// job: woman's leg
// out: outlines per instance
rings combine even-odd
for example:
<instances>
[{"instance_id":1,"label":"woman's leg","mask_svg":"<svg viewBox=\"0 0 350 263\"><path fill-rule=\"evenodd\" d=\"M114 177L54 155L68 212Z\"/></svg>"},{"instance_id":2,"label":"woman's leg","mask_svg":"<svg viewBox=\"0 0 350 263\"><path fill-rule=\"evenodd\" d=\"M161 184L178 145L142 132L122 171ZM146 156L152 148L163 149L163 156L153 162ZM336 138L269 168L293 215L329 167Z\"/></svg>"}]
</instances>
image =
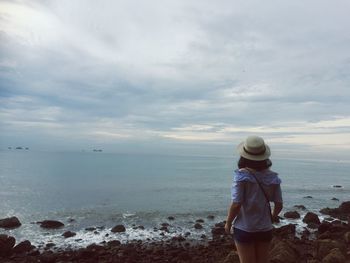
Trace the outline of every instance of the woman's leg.
<instances>
[{"instance_id":1,"label":"woman's leg","mask_svg":"<svg viewBox=\"0 0 350 263\"><path fill-rule=\"evenodd\" d=\"M254 243L240 243L236 241L235 242L238 254L240 259L240 263L256 263L255 247Z\"/></svg>"},{"instance_id":2,"label":"woman's leg","mask_svg":"<svg viewBox=\"0 0 350 263\"><path fill-rule=\"evenodd\" d=\"M268 263L269 261L270 243L271 242L256 242L255 245L255 251L256 263Z\"/></svg>"}]
</instances>

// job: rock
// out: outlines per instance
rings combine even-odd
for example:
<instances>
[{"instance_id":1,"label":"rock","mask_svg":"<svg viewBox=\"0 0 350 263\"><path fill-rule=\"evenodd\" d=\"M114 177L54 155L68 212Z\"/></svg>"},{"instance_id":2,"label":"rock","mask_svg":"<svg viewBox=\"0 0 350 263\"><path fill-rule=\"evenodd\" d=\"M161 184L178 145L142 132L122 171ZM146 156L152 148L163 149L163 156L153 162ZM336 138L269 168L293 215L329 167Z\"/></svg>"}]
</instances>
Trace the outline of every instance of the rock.
<instances>
[{"instance_id":1,"label":"rock","mask_svg":"<svg viewBox=\"0 0 350 263\"><path fill-rule=\"evenodd\" d=\"M318 233L321 234L327 231L329 231L330 227L331 229L332 224L326 221L323 221L318 227Z\"/></svg>"},{"instance_id":2,"label":"rock","mask_svg":"<svg viewBox=\"0 0 350 263\"><path fill-rule=\"evenodd\" d=\"M283 226L279 228L275 228L273 231L273 234L282 238L289 238L293 239L295 237L296 229L296 225L292 224L288 224L288 225Z\"/></svg>"},{"instance_id":3,"label":"rock","mask_svg":"<svg viewBox=\"0 0 350 263\"><path fill-rule=\"evenodd\" d=\"M204 220L202 219L198 219L197 218L196 223L204 223Z\"/></svg>"},{"instance_id":4,"label":"rock","mask_svg":"<svg viewBox=\"0 0 350 263\"><path fill-rule=\"evenodd\" d=\"M0 256L6 256L12 253L12 250L16 242L16 241L14 237L3 234L0 234Z\"/></svg>"},{"instance_id":5,"label":"rock","mask_svg":"<svg viewBox=\"0 0 350 263\"><path fill-rule=\"evenodd\" d=\"M46 244L45 247L45 248L49 249L56 246L56 244L52 242L50 242Z\"/></svg>"},{"instance_id":6,"label":"rock","mask_svg":"<svg viewBox=\"0 0 350 263\"><path fill-rule=\"evenodd\" d=\"M350 215L350 201L346 201L348 202L344 202L337 208L327 208L329 207L320 210L321 213L329 215L335 218L337 218L343 220L347 220Z\"/></svg>"},{"instance_id":7,"label":"rock","mask_svg":"<svg viewBox=\"0 0 350 263\"><path fill-rule=\"evenodd\" d=\"M326 239L322 240L317 240L316 243L316 256L318 259L322 259L328 255L331 251L331 250L335 248L340 249L343 255L344 254L346 253L346 249L345 245L337 241L329 239Z\"/></svg>"},{"instance_id":8,"label":"rock","mask_svg":"<svg viewBox=\"0 0 350 263\"><path fill-rule=\"evenodd\" d=\"M319 225L320 224L318 224L311 222L307 224L307 227L311 229L318 229Z\"/></svg>"},{"instance_id":9,"label":"rock","mask_svg":"<svg viewBox=\"0 0 350 263\"><path fill-rule=\"evenodd\" d=\"M113 241L109 241L106 243L110 246L120 246L121 244L122 243L118 240L111 240Z\"/></svg>"},{"instance_id":10,"label":"rock","mask_svg":"<svg viewBox=\"0 0 350 263\"><path fill-rule=\"evenodd\" d=\"M339 201L339 199L334 197L330 200L335 201Z\"/></svg>"},{"instance_id":11,"label":"rock","mask_svg":"<svg viewBox=\"0 0 350 263\"><path fill-rule=\"evenodd\" d=\"M300 218L300 214L296 211L291 211L284 213L284 217L290 219L296 219Z\"/></svg>"},{"instance_id":12,"label":"rock","mask_svg":"<svg viewBox=\"0 0 350 263\"><path fill-rule=\"evenodd\" d=\"M172 221L176 219L172 216L170 216L169 215L168 220Z\"/></svg>"},{"instance_id":13,"label":"rock","mask_svg":"<svg viewBox=\"0 0 350 263\"><path fill-rule=\"evenodd\" d=\"M162 223L161 226L166 227L171 226L167 223Z\"/></svg>"},{"instance_id":14,"label":"rock","mask_svg":"<svg viewBox=\"0 0 350 263\"><path fill-rule=\"evenodd\" d=\"M339 207L340 212L343 213L349 213L350 215L350 201L346 201L348 202L343 202Z\"/></svg>"},{"instance_id":15,"label":"rock","mask_svg":"<svg viewBox=\"0 0 350 263\"><path fill-rule=\"evenodd\" d=\"M29 252L31 249L32 251L32 246L30 241L26 240L24 241L23 241L16 245L13 249L13 253L18 254Z\"/></svg>"},{"instance_id":16,"label":"rock","mask_svg":"<svg viewBox=\"0 0 350 263\"><path fill-rule=\"evenodd\" d=\"M111 229L111 232L116 233L125 232L126 230L126 228L122 225L117 225Z\"/></svg>"},{"instance_id":17,"label":"rock","mask_svg":"<svg viewBox=\"0 0 350 263\"><path fill-rule=\"evenodd\" d=\"M194 226L195 229L202 229L203 227L200 223L196 223Z\"/></svg>"},{"instance_id":18,"label":"rock","mask_svg":"<svg viewBox=\"0 0 350 263\"><path fill-rule=\"evenodd\" d=\"M10 217L8 218L0 219L0 228L16 228L20 226L21 226L21 224L18 218L16 217Z\"/></svg>"},{"instance_id":19,"label":"rock","mask_svg":"<svg viewBox=\"0 0 350 263\"><path fill-rule=\"evenodd\" d=\"M306 207L303 205L295 205L294 207L301 210L306 210Z\"/></svg>"},{"instance_id":20,"label":"rock","mask_svg":"<svg viewBox=\"0 0 350 263\"><path fill-rule=\"evenodd\" d=\"M333 188L342 188L342 186L340 185L333 185Z\"/></svg>"},{"instance_id":21,"label":"rock","mask_svg":"<svg viewBox=\"0 0 350 263\"><path fill-rule=\"evenodd\" d=\"M76 234L76 233L71 231L67 231L62 234L62 236L66 237L64 238L69 238L75 236Z\"/></svg>"},{"instance_id":22,"label":"rock","mask_svg":"<svg viewBox=\"0 0 350 263\"><path fill-rule=\"evenodd\" d=\"M212 220L216 217L213 215L208 215L207 218L211 220Z\"/></svg>"},{"instance_id":23,"label":"rock","mask_svg":"<svg viewBox=\"0 0 350 263\"><path fill-rule=\"evenodd\" d=\"M310 196L305 196L304 198L308 199L312 199L314 197Z\"/></svg>"},{"instance_id":24,"label":"rock","mask_svg":"<svg viewBox=\"0 0 350 263\"><path fill-rule=\"evenodd\" d=\"M45 220L37 223L40 224L40 227L50 229L55 229L63 227L65 225L62 222L54 220Z\"/></svg>"},{"instance_id":25,"label":"rock","mask_svg":"<svg viewBox=\"0 0 350 263\"><path fill-rule=\"evenodd\" d=\"M329 254L322 259L322 263L344 263L346 260L345 256L343 254L339 248L335 248L331 250Z\"/></svg>"},{"instance_id":26,"label":"rock","mask_svg":"<svg viewBox=\"0 0 350 263\"><path fill-rule=\"evenodd\" d=\"M275 263L292 263L299 262L299 255L295 246L293 243L287 241L283 241L276 239L275 238L272 242L272 247L270 251L270 262Z\"/></svg>"},{"instance_id":27,"label":"rock","mask_svg":"<svg viewBox=\"0 0 350 263\"><path fill-rule=\"evenodd\" d=\"M317 224L319 225L321 223L319 219L318 215L312 212L309 212L304 216L303 221L303 222L308 224L311 223Z\"/></svg>"},{"instance_id":28,"label":"rock","mask_svg":"<svg viewBox=\"0 0 350 263\"><path fill-rule=\"evenodd\" d=\"M346 243L350 244L350 232L346 232L344 235L344 239Z\"/></svg>"},{"instance_id":29,"label":"rock","mask_svg":"<svg viewBox=\"0 0 350 263\"><path fill-rule=\"evenodd\" d=\"M236 251L231 251L226 257L222 263L228 263L239 262L239 257Z\"/></svg>"}]
</instances>

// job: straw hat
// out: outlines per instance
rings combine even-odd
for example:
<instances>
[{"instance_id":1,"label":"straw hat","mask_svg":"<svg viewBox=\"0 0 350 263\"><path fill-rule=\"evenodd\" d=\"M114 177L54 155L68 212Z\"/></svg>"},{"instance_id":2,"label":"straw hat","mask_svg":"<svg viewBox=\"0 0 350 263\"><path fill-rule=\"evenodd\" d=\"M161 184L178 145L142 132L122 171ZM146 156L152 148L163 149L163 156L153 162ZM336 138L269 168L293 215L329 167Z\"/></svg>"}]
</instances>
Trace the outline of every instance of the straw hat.
<instances>
[{"instance_id":1,"label":"straw hat","mask_svg":"<svg viewBox=\"0 0 350 263\"><path fill-rule=\"evenodd\" d=\"M265 144L263 138L256 136L249 136L244 141L239 144L237 148L240 155L241 156L247 159L255 161L260 161L265 160L269 158L271 154L269 146Z\"/></svg>"}]
</instances>

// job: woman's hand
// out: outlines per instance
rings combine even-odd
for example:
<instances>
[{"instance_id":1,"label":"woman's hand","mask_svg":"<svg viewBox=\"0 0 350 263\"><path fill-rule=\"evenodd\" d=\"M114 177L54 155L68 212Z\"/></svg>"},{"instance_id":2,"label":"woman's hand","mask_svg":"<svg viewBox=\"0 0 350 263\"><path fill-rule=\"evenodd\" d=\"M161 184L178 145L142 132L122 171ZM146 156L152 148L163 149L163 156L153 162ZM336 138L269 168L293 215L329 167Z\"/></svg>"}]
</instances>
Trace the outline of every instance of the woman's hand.
<instances>
[{"instance_id":1,"label":"woman's hand","mask_svg":"<svg viewBox=\"0 0 350 263\"><path fill-rule=\"evenodd\" d=\"M226 222L225 227L225 233L227 234L231 234L232 223Z\"/></svg>"}]
</instances>

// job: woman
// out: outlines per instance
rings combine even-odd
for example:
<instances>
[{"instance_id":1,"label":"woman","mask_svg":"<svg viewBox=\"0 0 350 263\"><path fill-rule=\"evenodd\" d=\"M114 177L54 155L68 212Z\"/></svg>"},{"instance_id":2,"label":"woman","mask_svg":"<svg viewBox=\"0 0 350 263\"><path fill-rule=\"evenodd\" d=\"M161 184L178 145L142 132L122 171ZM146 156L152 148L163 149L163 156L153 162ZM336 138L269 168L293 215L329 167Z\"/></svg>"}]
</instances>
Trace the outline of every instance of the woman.
<instances>
[{"instance_id":1,"label":"woman","mask_svg":"<svg viewBox=\"0 0 350 263\"><path fill-rule=\"evenodd\" d=\"M235 170L232 188L232 203L229 209L225 227L226 234L231 232L232 222L234 220L233 236L241 263L262 263L269 262L269 248L272 237L272 222L277 219L279 214L283 207L281 190L280 185L281 181L276 173L270 170L272 164L270 160L270 150L261 137L255 136L249 136L245 141L238 145L238 149L240 156L238 164L239 169ZM273 211L271 212L270 202L274 203Z\"/></svg>"}]
</instances>

